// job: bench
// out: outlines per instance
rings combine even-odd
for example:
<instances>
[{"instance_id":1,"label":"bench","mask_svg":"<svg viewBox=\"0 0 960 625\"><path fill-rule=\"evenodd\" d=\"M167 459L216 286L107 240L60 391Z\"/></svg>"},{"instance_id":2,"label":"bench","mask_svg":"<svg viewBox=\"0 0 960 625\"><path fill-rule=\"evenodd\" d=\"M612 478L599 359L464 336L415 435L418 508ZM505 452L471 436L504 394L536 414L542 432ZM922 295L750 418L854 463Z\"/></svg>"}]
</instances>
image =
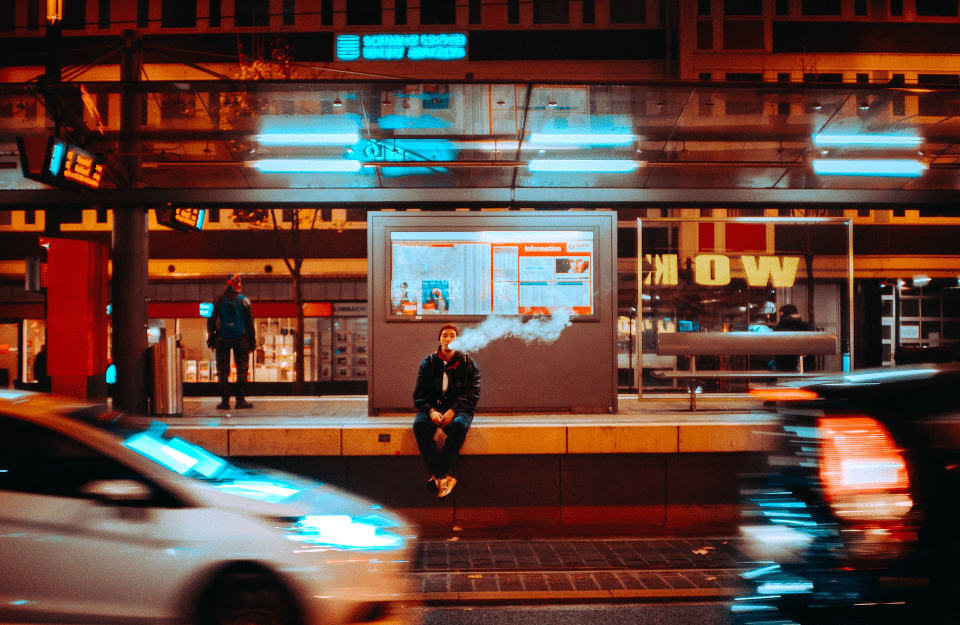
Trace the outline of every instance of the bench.
<instances>
[{"instance_id":1,"label":"bench","mask_svg":"<svg viewBox=\"0 0 960 625\"><path fill-rule=\"evenodd\" d=\"M663 379L686 379L690 397L690 409L696 411L696 398L697 380L708 379L739 379L746 380L769 379L793 379L817 376L802 371L802 357L809 355L835 355L839 352L836 333L823 331L797 332L759 332L737 331L733 332L688 332L662 333L658 335L657 354L663 356L691 356L691 369L687 371L654 371L653 376ZM794 372L784 371L696 371L696 356L773 356L777 355L799 355L800 370Z\"/></svg>"}]
</instances>

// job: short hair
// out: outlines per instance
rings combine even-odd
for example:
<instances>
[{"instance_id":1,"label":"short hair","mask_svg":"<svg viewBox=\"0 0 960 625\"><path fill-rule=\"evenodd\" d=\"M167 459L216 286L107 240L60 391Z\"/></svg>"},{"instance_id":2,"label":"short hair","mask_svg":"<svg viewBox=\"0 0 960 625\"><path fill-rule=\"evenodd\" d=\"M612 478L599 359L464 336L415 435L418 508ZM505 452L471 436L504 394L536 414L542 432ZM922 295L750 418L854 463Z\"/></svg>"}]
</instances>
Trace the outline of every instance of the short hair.
<instances>
[{"instance_id":1,"label":"short hair","mask_svg":"<svg viewBox=\"0 0 960 625\"><path fill-rule=\"evenodd\" d=\"M438 341L441 335L443 334L444 330L451 329L456 333L459 338L459 330L456 324L448 323L443 325L440 329L438 333Z\"/></svg>"},{"instance_id":2,"label":"short hair","mask_svg":"<svg viewBox=\"0 0 960 625\"><path fill-rule=\"evenodd\" d=\"M794 304L784 304L780 309L780 313L781 317L794 316L799 316L800 314L797 308Z\"/></svg>"},{"instance_id":3,"label":"short hair","mask_svg":"<svg viewBox=\"0 0 960 625\"><path fill-rule=\"evenodd\" d=\"M241 286L241 276L237 273L233 273L227 278L226 285L228 290L232 291L236 291L240 290Z\"/></svg>"}]
</instances>

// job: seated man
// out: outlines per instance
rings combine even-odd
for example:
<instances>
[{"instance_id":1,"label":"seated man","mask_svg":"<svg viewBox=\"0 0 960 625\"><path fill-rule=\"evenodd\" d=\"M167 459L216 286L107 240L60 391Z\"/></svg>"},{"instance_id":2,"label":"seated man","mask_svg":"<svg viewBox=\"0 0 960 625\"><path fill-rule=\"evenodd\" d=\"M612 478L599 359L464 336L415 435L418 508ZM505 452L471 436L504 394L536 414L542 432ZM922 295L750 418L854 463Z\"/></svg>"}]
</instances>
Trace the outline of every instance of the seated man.
<instances>
[{"instance_id":1,"label":"seated man","mask_svg":"<svg viewBox=\"0 0 960 625\"><path fill-rule=\"evenodd\" d=\"M436 351L424 358L419 368L413 398L418 413L414 421L413 428L420 453L431 475L427 487L437 491L439 499L451 494L457 480L451 475L453 467L473 419L474 411L480 395L480 374L477 365L469 355L451 348L451 344L458 338L459 332L455 324L444 324L439 333L439 345ZM442 429L447 438L441 450L435 440L438 429Z\"/></svg>"}]
</instances>

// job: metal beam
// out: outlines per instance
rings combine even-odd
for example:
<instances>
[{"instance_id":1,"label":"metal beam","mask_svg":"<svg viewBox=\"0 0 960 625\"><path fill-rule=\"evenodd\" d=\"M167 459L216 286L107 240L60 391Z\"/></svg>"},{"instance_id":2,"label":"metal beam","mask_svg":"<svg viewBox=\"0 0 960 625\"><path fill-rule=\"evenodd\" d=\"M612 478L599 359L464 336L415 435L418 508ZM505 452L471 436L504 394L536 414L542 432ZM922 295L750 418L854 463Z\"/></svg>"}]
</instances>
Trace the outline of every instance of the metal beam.
<instances>
[{"instance_id":1,"label":"metal beam","mask_svg":"<svg viewBox=\"0 0 960 625\"><path fill-rule=\"evenodd\" d=\"M463 206L567 208L584 206L679 207L744 207L754 205L770 208L803 205L843 207L869 206L873 208L911 206L960 205L960 190L895 190L777 189L662 189L538 188L463 188L263 189L108 189L90 193L76 193L54 189L4 190L0 195L0 206L12 208L56 206L145 204L154 205L165 203L219 207L249 206L253 205L279 207L286 205L370 208L441 205L446 206Z\"/></svg>"}]
</instances>

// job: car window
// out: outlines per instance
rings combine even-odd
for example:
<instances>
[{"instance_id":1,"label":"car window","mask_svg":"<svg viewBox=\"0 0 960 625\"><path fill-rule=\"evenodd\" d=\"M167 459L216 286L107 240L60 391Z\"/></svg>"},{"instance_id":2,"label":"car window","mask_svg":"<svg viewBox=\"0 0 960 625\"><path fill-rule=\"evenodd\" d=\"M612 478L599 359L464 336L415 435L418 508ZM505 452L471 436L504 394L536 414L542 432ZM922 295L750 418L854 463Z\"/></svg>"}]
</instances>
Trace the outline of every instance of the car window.
<instances>
[{"instance_id":1,"label":"car window","mask_svg":"<svg viewBox=\"0 0 960 625\"><path fill-rule=\"evenodd\" d=\"M42 426L0 414L0 490L66 497L87 497L79 491L83 485L95 480L137 480L156 488L150 482L125 465L65 435Z\"/></svg>"}]
</instances>

